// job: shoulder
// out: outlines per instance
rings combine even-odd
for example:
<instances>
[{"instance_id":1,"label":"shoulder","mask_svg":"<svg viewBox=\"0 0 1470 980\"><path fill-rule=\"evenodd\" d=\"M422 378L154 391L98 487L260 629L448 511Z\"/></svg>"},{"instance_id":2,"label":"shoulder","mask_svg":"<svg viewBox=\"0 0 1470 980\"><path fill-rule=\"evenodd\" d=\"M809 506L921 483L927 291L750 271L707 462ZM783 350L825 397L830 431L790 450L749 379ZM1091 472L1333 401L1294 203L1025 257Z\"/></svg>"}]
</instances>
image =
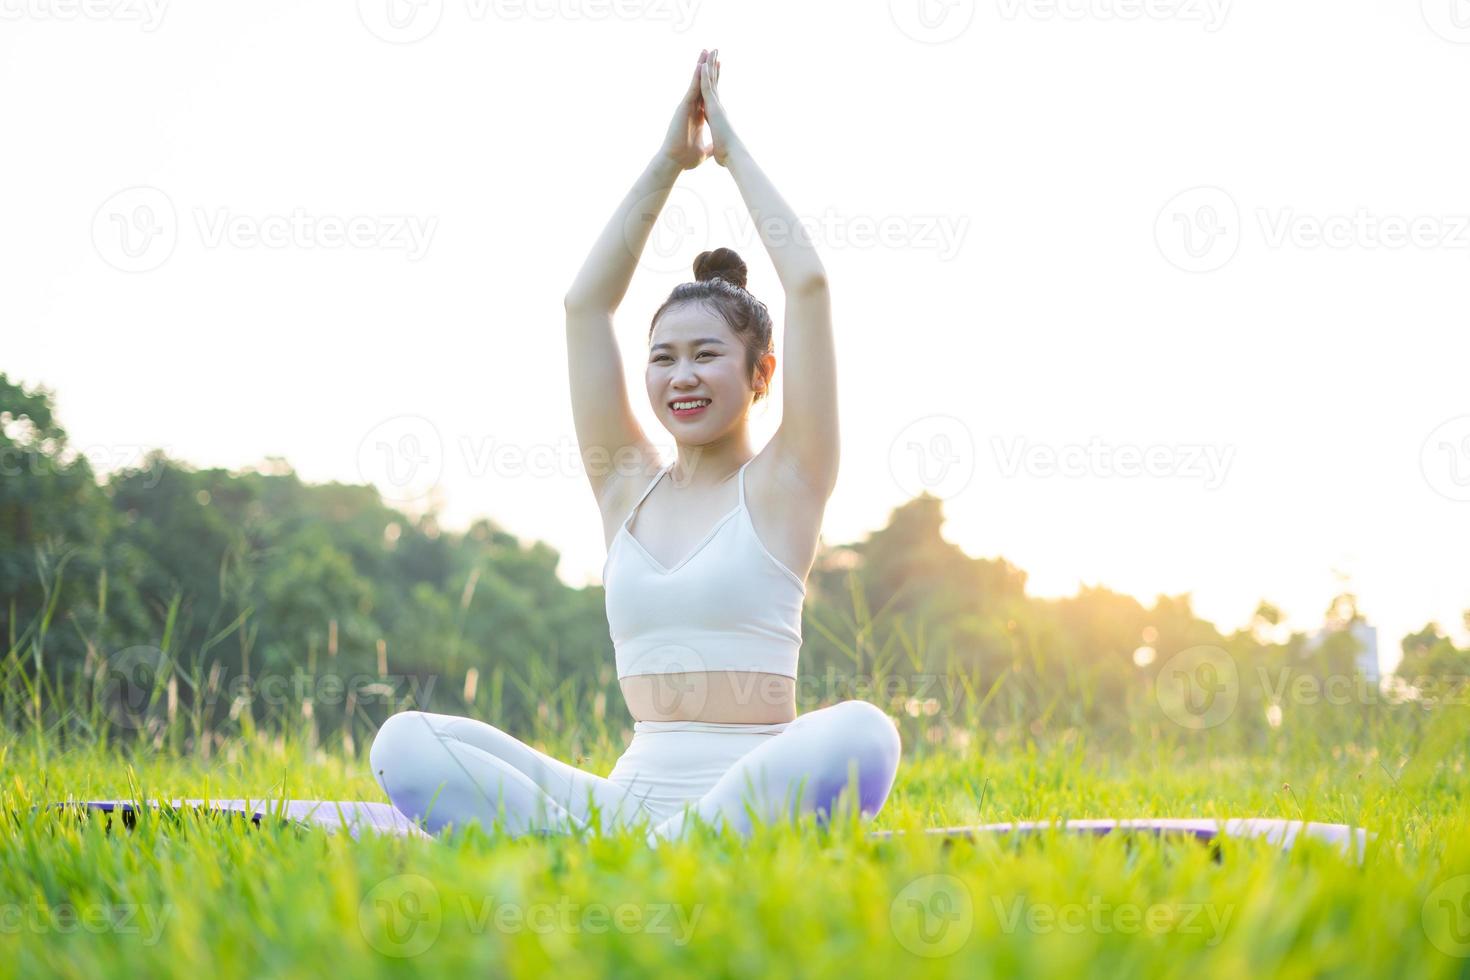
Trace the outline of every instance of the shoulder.
<instances>
[{"instance_id":1,"label":"shoulder","mask_svg":"<svg viewBox=\"0 0 1470 980\"><path fill-rule=\"evenodd\" d=\"M751 462L750 470L760 469L762 482L775 494L794 497L818 505L824 505L835 488L838 462L836 446L824 445L817 451L802 445L782 426Z\"/></svg>"},{"instance_id":2,"label":"shoulder","mask_svg":"<svg viewBox=\"0 0 1470 980\"><path fill-rule=\"evenodd\" d=\"M803 583L815 558L827 500L831 493L824 488L814 487L796 466L772 443L763 448L746 466L746 501L750 522L763 548Z\"/></svg>"},{"instance_id":3,"label":"shoulder","mask_svg":"<svg viewBox=\"0 0 1470 980\"><path fill-rule=\"evenodd\" d=\"M610 526L618 525L632 508L637 499L666 465L653 445L626 447L611 463L603 479L598 505L605 522Z\"/></svg>"},{"instance_id":4,"label":"shoulder","mask_svg":"<svg viewBox=\"0 0 1470 980\"><path fill-rule=\"evenodd\" d=\"M825 483L817 484L810 480L799 459L789 452L778 438L774 437L750 461L746 470L746 493L770 505L763 511L770 514L773 509L790 513L821 514L832 491Z\"/></svg>"}]
</instances>

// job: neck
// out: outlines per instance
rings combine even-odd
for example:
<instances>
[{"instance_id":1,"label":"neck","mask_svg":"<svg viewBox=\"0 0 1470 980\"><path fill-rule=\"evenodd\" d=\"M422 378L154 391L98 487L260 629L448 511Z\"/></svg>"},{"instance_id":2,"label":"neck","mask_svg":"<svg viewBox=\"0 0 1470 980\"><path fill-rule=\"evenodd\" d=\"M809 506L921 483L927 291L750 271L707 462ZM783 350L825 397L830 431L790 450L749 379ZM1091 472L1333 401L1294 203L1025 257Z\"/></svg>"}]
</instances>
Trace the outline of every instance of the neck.
<instances>
[{"instance_id":1,"label":"neck","mask_svg":"<svg viewBox=\"0 0 1470 980\"><path fill-rule=\"evenodd\" d=\"M729 479L754 455L744 430L725 439L701 445L679 445L676 460L670 471L670 478L677 486L689 488L714 487Z\"/></svg>"}]
</instances>

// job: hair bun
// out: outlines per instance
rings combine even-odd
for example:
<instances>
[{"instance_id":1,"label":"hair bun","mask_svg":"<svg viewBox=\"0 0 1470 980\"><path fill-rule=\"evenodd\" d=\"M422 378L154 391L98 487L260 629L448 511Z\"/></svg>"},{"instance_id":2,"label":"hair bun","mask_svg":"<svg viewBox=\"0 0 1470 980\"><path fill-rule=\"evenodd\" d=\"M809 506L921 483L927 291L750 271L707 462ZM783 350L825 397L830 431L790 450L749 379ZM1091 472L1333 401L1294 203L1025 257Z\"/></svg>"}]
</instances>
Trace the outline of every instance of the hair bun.
<instances>
[{"instance_id":1,"label":"hair bun","mask_svg":"<svg viewBox=\"0 0 1470 980\"><path fill-rule=\"evenodd\" d=\"M693 265L696 281L704 281L717 278L722 279L744 289L747 279L747 267L736 251L723 247L715 249L702 252L695 258Z\"/></svg>"}]
</instances>

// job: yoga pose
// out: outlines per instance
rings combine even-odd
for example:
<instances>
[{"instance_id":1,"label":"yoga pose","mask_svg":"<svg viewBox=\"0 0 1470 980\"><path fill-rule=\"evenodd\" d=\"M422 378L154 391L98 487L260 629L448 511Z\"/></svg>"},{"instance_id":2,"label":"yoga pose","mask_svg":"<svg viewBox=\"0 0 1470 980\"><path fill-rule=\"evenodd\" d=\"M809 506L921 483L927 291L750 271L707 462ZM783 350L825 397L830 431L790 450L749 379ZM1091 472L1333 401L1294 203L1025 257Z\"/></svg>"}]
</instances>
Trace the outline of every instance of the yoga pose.
<instances>
[{"instance_id":1,"label":"yoga pose","mask_svg":"<svg viewBox=\"0 0 1470 980\"><path fill-rule=\"evenodd\" d=\"M878 812L891 789L901 753L897 728L880 708L853 699L797 716L795 690L806 574L814 560L821 519L836 479L839 461L835 366L828 286L816 250L797 230L797 219L736 136L718 96L718 51L703 53L662 146L602 232L564 301L574 421L586 469L607 530L606 605L620 686L635 724L632 740L606 778L570 766L481 721L418 711L396 713L386 721L370 749L372 772L397 808L435 830L476 820L518 834L637 827L651 843L683 834L693 817L748 835L754 818L765 822L812 812L822 824L853 805L864 819ZM694 261L695 281L678 285L652 318L645 380L652 407L677 441L677 459L664 466L631 411L612 322L655 221L678 175L711 156L733 175L786 294L786 390L782 424L759 454L751 450L746 419L752 404L767 395L776 364L768 309L746 289L746 265L727 247L703 252ZM713 141L702 146L698 135L707 121Z\"/></svg>"}]
</instances>

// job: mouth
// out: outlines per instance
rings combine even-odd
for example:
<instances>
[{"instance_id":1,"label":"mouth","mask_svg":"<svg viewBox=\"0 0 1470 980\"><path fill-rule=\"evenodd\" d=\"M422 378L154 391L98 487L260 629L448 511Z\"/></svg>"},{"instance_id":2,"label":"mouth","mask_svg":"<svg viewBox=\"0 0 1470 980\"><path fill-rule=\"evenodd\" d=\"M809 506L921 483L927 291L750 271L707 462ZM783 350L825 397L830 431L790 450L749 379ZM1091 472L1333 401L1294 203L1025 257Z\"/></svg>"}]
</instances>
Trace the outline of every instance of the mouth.
<instances>
[{"instance_id":1,"label":"mouth","mask_svg":"<svg viewBox=\"0 0 1470 980\"><path fill-rule=\"evenodd\" d=\"M689 399L670 401L669 405L674 416L681 419L693 418L704 412L710 403L710 399Z\"/></svg>"}]
</instances>

